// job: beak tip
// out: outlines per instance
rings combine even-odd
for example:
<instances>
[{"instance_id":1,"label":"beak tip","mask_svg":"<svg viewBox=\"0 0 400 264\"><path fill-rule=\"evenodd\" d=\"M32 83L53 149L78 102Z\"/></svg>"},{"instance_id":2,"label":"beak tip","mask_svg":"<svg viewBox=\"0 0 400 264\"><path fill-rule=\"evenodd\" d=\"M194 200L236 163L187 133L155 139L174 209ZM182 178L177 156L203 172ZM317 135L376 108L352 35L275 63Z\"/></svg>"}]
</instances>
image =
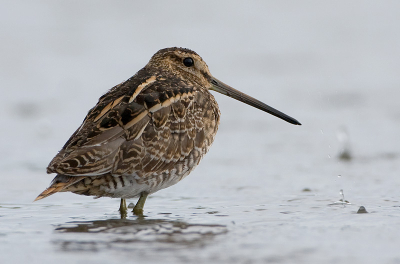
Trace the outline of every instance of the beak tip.
<instances>
[{"instance_id":1,"label":"beak tip","mask_svg":"<svg viewBox=\"0 0 400 264\"><path fill-rule=\"evenodd\" d=\"M294 120L293 124L296 125L302 126L300 125L302 125L299 121L295 120Z\"/></svg>"},{"instance_id":2,"label":"beak tip","mask_svg":"<svg viewBox=\"0 0 400 264\"><path fill-rule=\"evenodd\" d=\"M300 125L298 126L302 125L300 122L293 118L289 117L288 119L283 119L286 121L294 125Z\"/></svg>"}]
</instances>

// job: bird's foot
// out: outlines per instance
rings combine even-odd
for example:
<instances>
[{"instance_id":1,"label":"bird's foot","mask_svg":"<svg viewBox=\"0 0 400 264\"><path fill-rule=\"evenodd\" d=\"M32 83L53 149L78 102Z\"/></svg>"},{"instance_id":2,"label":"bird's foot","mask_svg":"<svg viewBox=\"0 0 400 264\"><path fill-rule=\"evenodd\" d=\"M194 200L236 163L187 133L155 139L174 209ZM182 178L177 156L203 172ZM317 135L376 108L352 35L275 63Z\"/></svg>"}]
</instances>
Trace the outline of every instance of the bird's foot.
<instances>
[{"instance_id":1,"label":"bird's foot","mask_svg":"<svg viewBox=\"0 0 400 264\"><path fill-rule=\"evenodd\" d=\"M126 219L127 215L127 213L126 200L121 198L120 206L119 210L121 218L122 219Z\"/></svg>"},{"instance_id":2,"label":"bird's foot","mask_svg":"<svg viewBox=\"0 0 400 264\"><path fill-rule=\"evenodd\" d=\"M143 210L146 199L148 195L148 193L144 192L142 192L139 199L132 212L137 216L143 216Z\"/></svg>"},{"instance_id":3,"label":"bird's foot","mask_svg":"<svg viewBox=\"0 0 400 264\"><path fill-rule=\"evenodd\" d=\"M132 211L134 215L139 216L143 216L143 209L141 208L136 208L136 205L135 207Z\"/></svg>"}]
</instances>

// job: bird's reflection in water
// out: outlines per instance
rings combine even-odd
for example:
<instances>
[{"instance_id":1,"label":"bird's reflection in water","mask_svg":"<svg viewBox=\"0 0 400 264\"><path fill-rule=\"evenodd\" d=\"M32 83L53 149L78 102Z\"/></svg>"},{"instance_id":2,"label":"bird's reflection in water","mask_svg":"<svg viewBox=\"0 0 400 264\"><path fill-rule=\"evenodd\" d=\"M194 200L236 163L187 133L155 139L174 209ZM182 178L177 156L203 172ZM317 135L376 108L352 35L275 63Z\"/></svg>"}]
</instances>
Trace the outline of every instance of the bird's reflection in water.
<instances>
[{"instance_id":1,"label":"bird's reflection in water","mask_svg":"<svg viewBox=\"0 0 400 264\"><path fill-rule=\"evenodd\" d=\"M69 222L56 227L56 237L53 241L61 251L95 251L107 249L128 250L142 249L160 250L176 248L195 247L202 246L213 239L216 236L227 233L227 226L219 225L191 224L179 221L139 218L135 220L115 219L79 222Z\"/></svg>"}]
</instances>

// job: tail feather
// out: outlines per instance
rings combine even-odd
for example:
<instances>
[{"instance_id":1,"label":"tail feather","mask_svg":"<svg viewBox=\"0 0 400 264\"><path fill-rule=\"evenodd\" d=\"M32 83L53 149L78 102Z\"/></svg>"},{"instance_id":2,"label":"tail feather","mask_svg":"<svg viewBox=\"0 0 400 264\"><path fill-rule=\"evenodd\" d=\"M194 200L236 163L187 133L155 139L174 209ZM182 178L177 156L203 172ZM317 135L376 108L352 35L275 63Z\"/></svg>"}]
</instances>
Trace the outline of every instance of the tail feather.
<instances>
[{"instance_id":1,"label":"tail feather","mask_svg":"<svg viewBox=\"0 0 400 264\"><path fill-rule=\"evenodd\" d=\"M40 194L38 196L34 201L40 200L49 196L53 194L61 191L78 182L87 177L85 176L75 176L57 175L53 180L50 186L46 189Z\"/></svg>"}]
</instances>

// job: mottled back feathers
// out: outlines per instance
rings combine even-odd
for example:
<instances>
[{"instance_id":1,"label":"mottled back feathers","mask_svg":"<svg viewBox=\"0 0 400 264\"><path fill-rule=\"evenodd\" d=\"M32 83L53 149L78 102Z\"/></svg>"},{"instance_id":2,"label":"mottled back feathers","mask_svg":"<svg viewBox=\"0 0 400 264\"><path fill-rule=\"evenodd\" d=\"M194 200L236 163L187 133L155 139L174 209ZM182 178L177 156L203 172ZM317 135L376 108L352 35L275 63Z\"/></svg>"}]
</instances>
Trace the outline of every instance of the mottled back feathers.
<instances>
[{"instance_id":1,"label":"mottled back feathers","mask_svg":"<svg viewBox=\"0 0 400 264\"><path fill-rule=\"evenodd\" d=\"M159 175L170 175L170 177L184 177L197 165L212 143L218 127L220 114L215 99L209 92L209 72L207 66L197 54L192 51L184 49L173 48L159 51L155 54L147 65L132 77L126 81L114 87L100 98L97 104L88 113L82 124L70 138L50 163L47 169L47 173L56 173L62 176L61 180L54 179L53 185L65 181L69 184L73 181L65 176L109 177L130 176L143 182ZM192 56L198 64L199 69L182 70L181 63L176 61L186 56Z\"/></svg>"}]
</instances>

